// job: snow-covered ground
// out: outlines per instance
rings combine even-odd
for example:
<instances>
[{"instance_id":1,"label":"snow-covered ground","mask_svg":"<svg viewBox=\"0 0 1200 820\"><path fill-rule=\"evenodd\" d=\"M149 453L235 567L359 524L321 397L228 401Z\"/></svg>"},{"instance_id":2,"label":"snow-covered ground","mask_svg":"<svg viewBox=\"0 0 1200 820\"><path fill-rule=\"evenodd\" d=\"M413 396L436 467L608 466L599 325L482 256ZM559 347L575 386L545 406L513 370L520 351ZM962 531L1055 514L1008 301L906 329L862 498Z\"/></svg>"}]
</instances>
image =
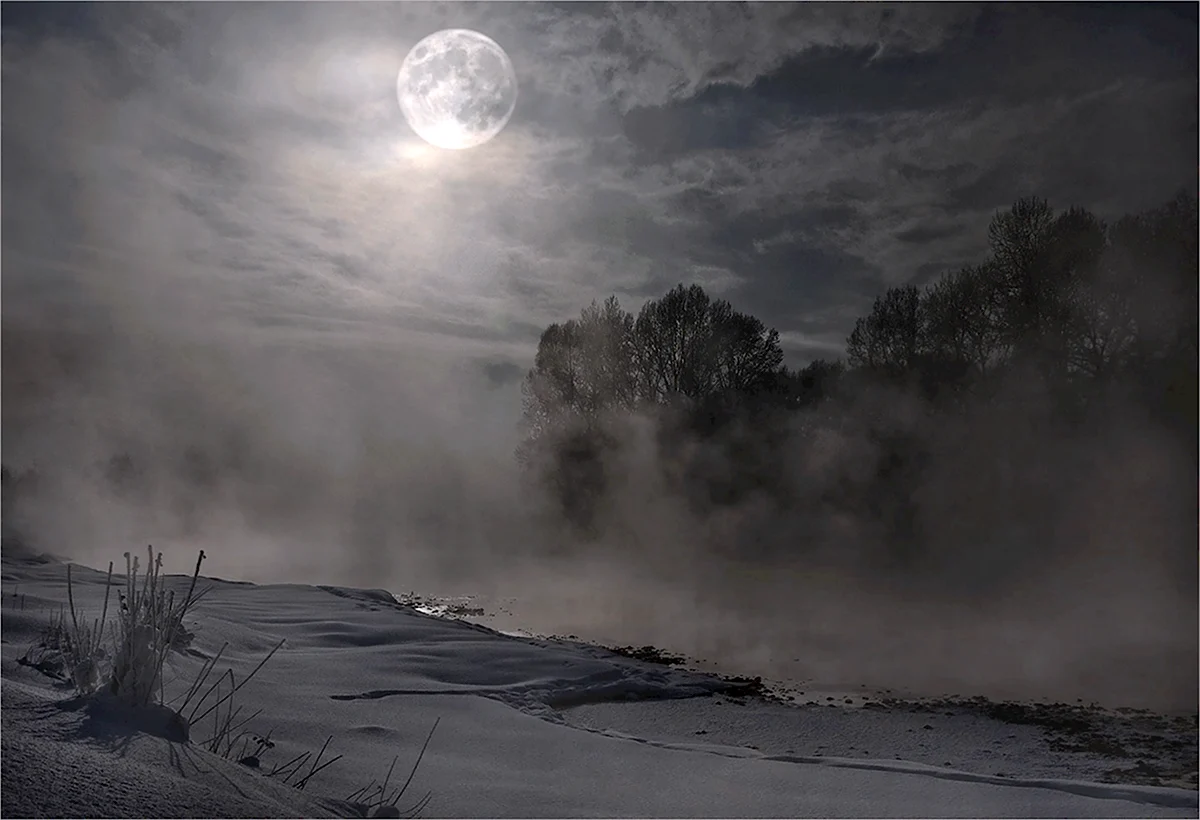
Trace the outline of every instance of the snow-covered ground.
<instances>
[{"instance_id":1,"label":"snow-covered ground","mask_svg":"<svg viewBox=\"0 0 1200 820\"><path fill-rule=\"evenodd\" d=\"M256 771L198 748L205 727L192 727L192 743L181 743L153 714L130 715L101 702L79 703L64 685L19 661L67 599L64 565L6 555L3 564L0 815L7 816L361 816L346 797L384 775L398 754L393 783L405 778L435 720L441 719L402 806L431 793L424 817L709 816L1195 817L1199 811L1193 776L1190 789L1144 785L1152 781L1189 783L1163 761L1196 760L1196 718L967 701L902 703L864 696L812 699L788 691L764 698L715 675L627 657L581 642L505 634L466 619L484 617L479 607L413 600L425 613L384 591L218 581L194 611L190 652L171 657L167 695L185 690L208 657L228 642L217 671L230 667L241 680L281 638L287 643L237 695L245 714L262 709L252 727L275 742ZM320 747L331 737L325 757L343 755L300 791L264 774L273 766ZM104 574L81 568L75 571L76 605L98 614L103 596Z\"/></svg>"}]
</instances>

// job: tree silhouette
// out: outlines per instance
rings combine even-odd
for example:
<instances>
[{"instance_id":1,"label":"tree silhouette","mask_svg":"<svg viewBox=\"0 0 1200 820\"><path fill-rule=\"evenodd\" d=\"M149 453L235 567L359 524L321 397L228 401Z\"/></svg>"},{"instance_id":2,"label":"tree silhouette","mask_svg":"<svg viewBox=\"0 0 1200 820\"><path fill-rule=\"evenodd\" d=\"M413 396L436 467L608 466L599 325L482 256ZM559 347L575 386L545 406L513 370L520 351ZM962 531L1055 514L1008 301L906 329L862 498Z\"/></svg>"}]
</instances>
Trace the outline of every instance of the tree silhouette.
<instances>
[{"instance_id":1,"label":"tree silhouette","mask_svg":"<svg viewBox=\"0 0 1200 820\"><path fill-rule=\"evenodd\" d=\"M636 376L633 366L632 317L621 309L616 297L611 297L602 305L593 303L582 311L579 319L549 326L540 337L534 365L522 382L523 418L527 433L535 438L552 425L569 421L592 427L605 412L617 409L631 409L638 399Z\"/></svg>"},{"instance_id":2,"label":"tree silhouette","mask_svg":"<svg viewBox=\"0 0 1200 820\"><path fill-rule=\"evenodd\" d=\"M919 355L925 351L925 317L922 309L921 292L916 286L893 287L876 299L870 313L858 320L847 342L847 357L851 366L866 368L886 375L897 376L909 371L915 367Z\"/></svg>"},{"instance_id":3,"label":"tree silhouette","mask_svg":"<svg viewBox=\"0 0 1200 820\"><path fill-rule=\"evenodd\" d=\"M636 318L621 308L615 296L583 309L579 319L549 326L542 334L533 366L522 383L524 438L516 453L528 476L553 489L564 509L576 520L586 520L591 514L589 505L605 491L604 461L616 442L605 422L639 408L672 408L676 414L660 413L661 423L694 431L723 429L741 409L782 396L783 356L775 329L767 329L759 319L736 311L726 300L712 300L699 286L678 286L659 299L646 302Z\"/></svg>"},{"instance_id":4,"label":"tree silhouette","mask_svg":"<svg viewBox=\"0 0 1200 820\"><path fill-rule=\"evenodd\" d=\"M640 311L634 326L635 356L644 398L655 403L667 405L680 401L695 403L720 395L748 394L766 386L782 366L783 356L776 331L765 327L757 318L735 311L726 300L713 301L697 284L685 288L682 283L659 299L648 302Z\"/></svg>"},{"instance_id":5,"label":"tree silhouette","mask_svg":"<svg viewBox=\"0 0 1200 820\"><path fill-rule=\"evenodd\" d=\"M841 361L829 361L818 358L794 374L788 374L791 381L790 392L794 397L793 406L800 408L814 407L835 396L845 372L845 367Z\"/></svg>"},{"instance_id":6,"label":"tree silhouette","mask_svg":"<svg viewBox=\"0 0 1200 820\"><path fill-rule=\"evenodd\" d=\"M570 521L587 526L595 522L614 480L610 472L622 444L619 420L639 411L655 426L659 476L702 514L755 497L784 509L836 509L879 534L903 566L923 539L920 488L930 464L954 451L960 441L988 447L1009 431L994 426L997 416L1054 425L1055 436L1101 412L1113 390L1167 423L1197 451L1197 203L1195 197L1181 195L1159 208L1106 223L1087 210L1075 207L1056 214L1042 198L1026 197L993 217L988 228L988 257L951 272L924 289L909 285L886 289L848 335L845 362L817 360L794 372L785 367L777 332L698 287L679 285L631 315L614 298L585 307L579 318L546 328L523 386L525 439L517 455ZM808 489L809 473L788 462L809 457L833 477ZM829 466L830 455L846 445L853 454L844 467ZM938 429L954 413L953 438ZM892 414L893 400L919 412ZM991 478L1010 474L1008 464ZM1020 390L1033 380L1040 389Z\"/></svg>"},{"instance_id":7,"label":"tree silhouette","mask_svg":"<svg viewBox=\"0 0 1200 820\"><path fill-rule=\"evenodd\" d=\"M1113 250L1109 243L1110 230L1094 216L1084 210L1072 209L1056 220L1053 243L1047 254L1052 278L1061 283L1061 308L1055 318L1055 336L1061 343L1065 367L1074 377L1104 383L1125 367L1137 337L1137 327L1131 311L1131 280L1121 275L1118 268L1112 264Z\"/></svg>"},{"instance_id":8,"label":"tree silhouette","mask_svg":"<svg viewBox=\"0 0 1200 820\"><path fill-rule=\"evenodd\" d=\"M963 363L977 378L984 379L1007 358L1003 320L1000 309L998 279L990 265L967 266L945 275L924 292L927 342L930 351L943 360Z\"/></svg>"},{"instance_id":9,"label":"tree silhouette","mask_svg":"<svg viewBox=\"0 0 1200 820\"><path fill-rule=\"evenodd\" d=\"M1045 200L1035 197L1026 197L1018 200L1009 210L997 213L990 222L988 230L988 242L1006 297L1016 305L1034 304L1037 296L1037 267L1046 245L1054 220L1053 211Z\"/></svg>"}]
</instances>

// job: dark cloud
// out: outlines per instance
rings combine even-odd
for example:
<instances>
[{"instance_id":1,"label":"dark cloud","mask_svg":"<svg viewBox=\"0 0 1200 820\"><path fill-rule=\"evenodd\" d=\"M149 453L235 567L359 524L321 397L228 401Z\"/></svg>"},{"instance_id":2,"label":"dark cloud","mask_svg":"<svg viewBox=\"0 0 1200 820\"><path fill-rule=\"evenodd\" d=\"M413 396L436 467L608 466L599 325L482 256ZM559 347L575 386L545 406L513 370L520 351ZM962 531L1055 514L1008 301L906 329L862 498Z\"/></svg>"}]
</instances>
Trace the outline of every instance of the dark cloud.
<instances>
[{"instance_id":1,"label":"dark cloud","mask_svg":"<svg viewBox=\"0 0 1200 820\"><path fill-rule=\"evenodd\" d=\"M962 229L957 225L945 225L939 226L932 225L928 226L919 226L896 233L896 239L906 243L925 244L940 239L958 234Z\"/></svg>"},{"instance_id":2,"label":"dark cloud","mask_svg":"<svg viewBox=\"0 0 1200 820\"><path fill-rule=\"evenodd\" d=\"M754 99L744 100L744 91L717 99L709 99L716 96L709 92L678 106L635 108L626 113L622 119L623 135L633 145L638 162L649 163L690 151L725 150L735 151L762 145L771 135L771 120L763 117L763 106L753 106Z\"/></svg>"}]
</instances>

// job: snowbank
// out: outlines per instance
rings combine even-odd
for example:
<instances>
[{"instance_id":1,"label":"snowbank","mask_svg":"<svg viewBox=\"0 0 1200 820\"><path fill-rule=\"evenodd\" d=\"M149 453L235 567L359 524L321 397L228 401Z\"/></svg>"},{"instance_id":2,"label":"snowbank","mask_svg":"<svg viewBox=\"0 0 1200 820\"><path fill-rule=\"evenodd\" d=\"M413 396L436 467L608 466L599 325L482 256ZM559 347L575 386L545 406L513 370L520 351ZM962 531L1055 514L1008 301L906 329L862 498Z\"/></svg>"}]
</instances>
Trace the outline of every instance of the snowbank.
<instances>
[{"instance_id":1,"label":"snowbank","mask_svg":"<svg viewBox=\"0 0 1200 820\"><path fill-rule=\"evenodd\" d=\"M345 756L300 791L202 750L133 728L115 715L89 712L38 671L15 663L66 595L63 566L4 560L2 813L6 816L352 816L356 810L342 800L372 779L382 780L395 755L405 776L435 718L442 720L411 788L414 799L430 791L429 817L556 817L615 816L910 817L1196 817L1195 791L988 775L883 758L830 758L693 742L635 731L618 734L581 726L572 715L615 702L637 701L644 710L710 708L727 684L715 677L663 667L572 644L508 636L475 624L418 613L384 591L290 585L263 586L223 581L196 607L192 655L173 655L167 695L186 687L207 657L228 641L221 663L244 677L281 637L287 643L237 697L247 711L263 709L254 727L277 742L264 767L317 748L332 734L329 753ZM76 574L76 602L96 609L103 597L103 574L81 569ZM18 584L25 597L25 610L12 609L11 589ZM747 719L765 704L741 706Z\"/></svg>"}]
</instances>

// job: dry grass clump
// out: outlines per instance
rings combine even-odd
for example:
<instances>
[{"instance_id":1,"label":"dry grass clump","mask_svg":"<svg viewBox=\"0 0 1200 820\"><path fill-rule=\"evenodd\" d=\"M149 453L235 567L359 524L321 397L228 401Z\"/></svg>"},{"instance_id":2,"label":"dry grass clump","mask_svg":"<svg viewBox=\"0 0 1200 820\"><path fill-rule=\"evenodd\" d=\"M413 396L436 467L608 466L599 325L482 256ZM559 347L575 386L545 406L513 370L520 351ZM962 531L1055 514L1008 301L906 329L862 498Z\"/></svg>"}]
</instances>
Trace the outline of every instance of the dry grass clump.
<instances>
[{"instance_id":1,"label":"dry grass clump","mask_svg":"<svg viewBox=\"0 0 1200 820\"><path fill-rule=\"evenodd\" d=\"M104 604L101 617L90 622L80 617L75 604L71 566L67 566L70 623L62 616L55 622L53 617L49 637L41 642L46 646L53 644L61 655L65 674L80 696L103 692L137 708L158 704L169 706L165 701L163 669L170 651L184 651L192 636L182 624L192 608L212 587L196 592L199 571L206 555L201 549L185 596L179 597L167 587L162 571L162 554L148 547L148 562L143 574L138 558L125 552L127 569L124 587L119 593L119 608L113 624L108 624L113 568L111 561L106 578ZM203 745L212 751L224 754L245 735L244 726L258 714L242 718L241 708L234 705L235 695L283 645L282 639L240 683L229 668L205 688L227 645L208 660L182 697L183 703L175 710L191 730L212 714L213 734ZM108 626L108 650L104 645L105 627Z\"/></svg>"},{"instance_id":2,"label":"dry grass clump","mask_svg":"<svg viewBox=\"0 0 1200 820\"><path fill-rule=\"evenodd\" d=\"M186 595L179 599L166 585L162 570L162 554L148 547L148 562L143 574L138 558L125 553L127 573L113 624L108 621L114 565L110 562L105 583L105 597L101 616L89 622L80 616L75 604L71 566L67 566L69 621L63 611L53 618L38 648L58 656L53 676L69 681L80 696L104 693L132 707L160 707L174 713L175 720L186 729L184 741L211 716L211 733L197 744L213 753L259 770L261 756L276 745L269 737L251 733L246 727L262 710L245 715L233 699L284 644L281 639L247 676L239 682L230 668L208 683L227 646L227 642L206 662L187 689L168 703L164 699L163 670L170 651L184 651L192 637L183 626L184 618L212 587L196 592L197 581L205 553L201 549ZM388 788L398 758L394 759L381 786L373 780L348 798L370 817L416 817L428 804L432 794L427 794L405 810L397 806L412 781L439 722L435 722L405 782L390 792ZM307 751L263 774L303 790L313 777L342 758L341 754L322 762L332 735L315 756ZM51 673L47 661L34 662L28 653L25 662ZM109 642L105 647L106 626Z\"/></svg>"},{"instance_id":3,"label":"dry grass clump","mask_svg":"<svg viewBox=\"0 0 1200 820\"><path fill-rule=\"evenodd\" d=\"M200 550L187 595L177 602L174 590L167 590L161 573L162 553L155 554L152 547L148 547L148 564L140 586L138 582L139 567L137 558L125 553L127 568L125 589L122 595L116 630L114 651L108 684L108 692L135 706L147 706L154 702L155 693L162 695L162 671L168 654L184 633L183 620L190 609L211 587L197 595L195 591L199 570L205 557L204 551ZM110 586L106 586L105 612L107 608ZM72 601L72 615L74 619L74 606Z\"/></svg>"},{"instance_id":4,"label":"dry grass clump","mask_svg":"<svg viewBox=\"0 0 1200 820\"><path fill-rule=\"evenodd\" d=\"M140 566L138 558L125 553L127 568L125 587L118 593L120 602L114 623L109 624L108 616L111 598L113 565L110 561L105 583L105 596L101 617L90 622L81 617L75 603L71 564L67 565L68 594L70 623L63 617L52 621L46 646L52 645L61 653L66 675L80 696L103 690L132 706L148 706L154 703L156 692L161 700L163 683L163 668L169 651L181 648L190 636L182 623L191 608L208 590L195 593L198 574L206 553L200 551L187 595L178 601L174 590L167 590L161 570L163 555L148 547L148 562L146 572L139 577ZM105 648L106 626L109 640Z\"/></svg>"}]
</instances>

